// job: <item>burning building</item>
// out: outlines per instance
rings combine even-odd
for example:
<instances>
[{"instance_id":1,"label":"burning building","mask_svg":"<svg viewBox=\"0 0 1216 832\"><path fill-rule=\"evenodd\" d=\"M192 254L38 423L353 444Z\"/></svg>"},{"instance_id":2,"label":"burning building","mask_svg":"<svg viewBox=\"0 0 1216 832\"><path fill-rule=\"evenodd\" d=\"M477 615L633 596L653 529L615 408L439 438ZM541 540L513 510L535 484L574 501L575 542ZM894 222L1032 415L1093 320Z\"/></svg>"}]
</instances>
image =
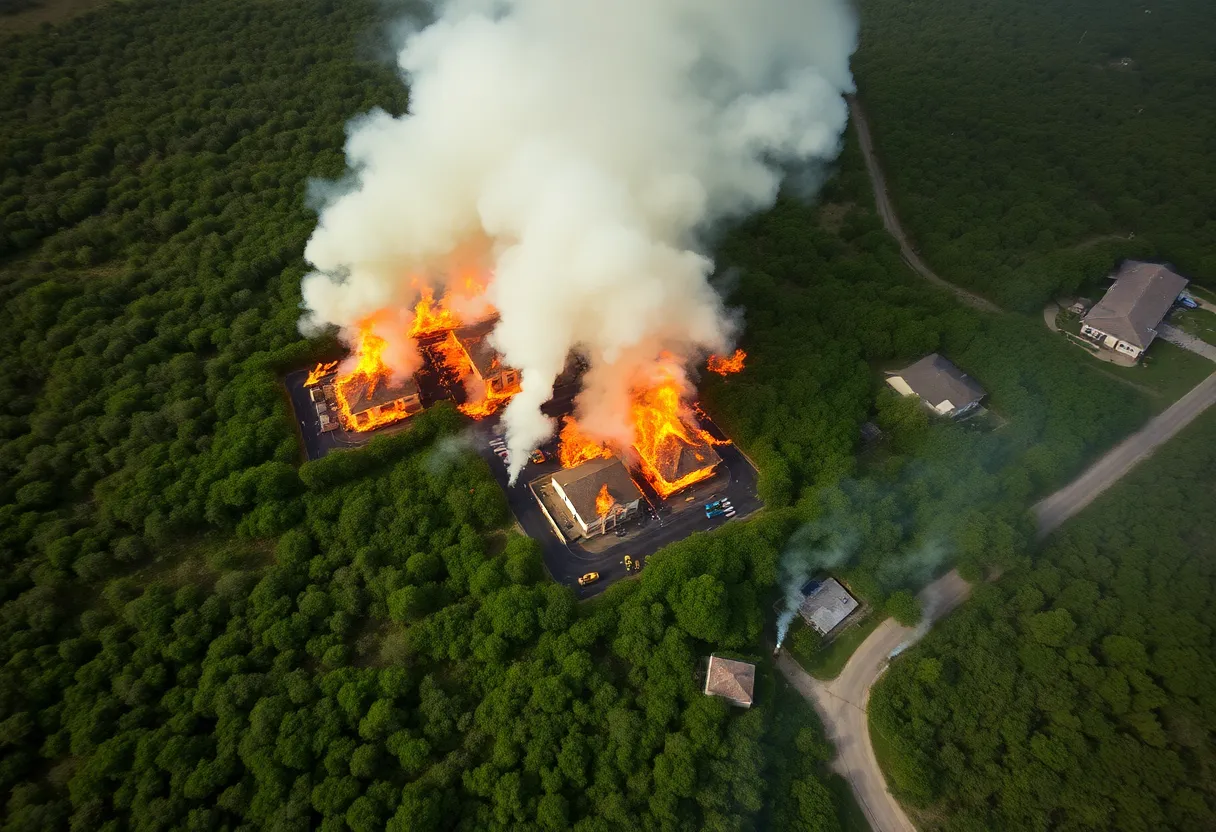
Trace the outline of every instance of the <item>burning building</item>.
<instances>
[{"instance_id":1,"label":"burning building","mask_svg":"<svg viewBox=\"0 0 1216 832\"><path fill-rule=\"evenodd\" d=\"M494 413L521 390L521 376L517 369L507 366L489 342L489 335L498 320L492 319L451 330L443 340L435 345L434 349L446 371L465 386L467 399L460 409L465 414L479 419Z\"/></svg>"},{"instance_id":2,"label":"burning building","mask_svg":"<svg viewBox=\"0 0 1216 832\"><path fill-rule=\"evenodd\" d=\"M400 421L423 410L418 385L411 376L402 381L394 383L361 377L356 377L338 386L343 406L339 411L344 417L343 422L355 430L366 430Z\"/></svg>"},{"instance_id":3,"label":"burning building","mask_svg":"<svg viewBox=\"0 0 1216 832\"><path fill-rule=\"evenodd\" d=\"M639 458L641 472L660 497L665 498L678 491L713 476L721 460L703 431L690 426L695 417L691 409L681 401L681 389L675 376L669 374L653 386L635 393L632 408L634 435L633 447Z\"/></svg>"},{"instance_id":4,"label":"burning building","mask_svg":"<svg viewBox=\"0 0 1216 832\"><path fill-rule=\"evenodd\" d=\"M584 536L593 537L615 528L638 513L642 495L623 464L617 458L595 459L556 473L551 480L552 488L571 515Z\"/></svg>"},{"instance_id":5,"label":"burning building","mask_svg":"<svg viewBox=\"0 0 1216 832\"><path fill-rule=\"evenodd\" d=\"M489 344L488 335L498 321L490 320L453 330L452 336L464 353L478 381L485 385L487 397L509 397L520 389L520 372L516 369L503 364L500 354Z\"/></svg>"}]
</instances>

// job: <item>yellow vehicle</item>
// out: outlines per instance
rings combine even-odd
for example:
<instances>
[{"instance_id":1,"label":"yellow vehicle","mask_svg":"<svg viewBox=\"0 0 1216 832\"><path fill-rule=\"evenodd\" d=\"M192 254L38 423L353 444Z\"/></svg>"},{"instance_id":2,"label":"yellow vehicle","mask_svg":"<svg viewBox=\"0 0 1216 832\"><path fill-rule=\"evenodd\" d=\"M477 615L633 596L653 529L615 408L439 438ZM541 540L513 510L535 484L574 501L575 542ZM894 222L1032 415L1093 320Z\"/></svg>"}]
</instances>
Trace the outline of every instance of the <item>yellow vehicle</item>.
<instances>
[{"instance_id":1,"label":"yellow vehicle","mask_svg":"<svg viewBox=\"0 0 1216 832\"><path fill-rule=\"evenodd\" d=\"M598 580L600 576L598 572L588 572L578 579L579 586L586 586Z\"/></svg>"},{"instance_id":2,"label":"yellow vehicle","mask_svg":"<svg viewBox=\"0 0 1216 832\"><path fill-rule=\"evenodd\" d=\"M630 555L625 555L623 562L627 572L632 571L633 567L633 561Z\"/></svg>"}]
</instances>

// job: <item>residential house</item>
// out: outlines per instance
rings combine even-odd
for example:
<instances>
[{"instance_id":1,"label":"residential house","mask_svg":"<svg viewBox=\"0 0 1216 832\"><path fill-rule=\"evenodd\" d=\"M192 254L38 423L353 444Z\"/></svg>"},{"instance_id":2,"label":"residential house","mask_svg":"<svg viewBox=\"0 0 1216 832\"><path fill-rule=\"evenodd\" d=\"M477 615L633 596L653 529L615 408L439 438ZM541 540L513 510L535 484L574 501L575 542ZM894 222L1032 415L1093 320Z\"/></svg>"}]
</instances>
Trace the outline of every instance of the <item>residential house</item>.
<instances>
[{"instance_id":1,"label":"residential house","mask_svg":"<svg viewBox=\"0 0 1216 832\"><path fill-rule=\"evenodd\" d=\"M1189 282L1163 265L1127 260L1114 275L1114 282L1100 301L1089 310L1082 320L1081 334L1103 347L1137 360L1156 337L1157 329Z\"/></svg>"},{"instance_id":2,"label":"residential house","mask_svg":"<svg viewBox=\"0 0 1216 832\"><path fill-rule=\"evenodd\" d=\"M952 363L937 353L932 353L902 370L888 375L886 382L900 394L906 396L917 396L936 413L951 418L957 418L970 412L979 406L986 393L981 386Z\"/></svg>"}]
</instances>

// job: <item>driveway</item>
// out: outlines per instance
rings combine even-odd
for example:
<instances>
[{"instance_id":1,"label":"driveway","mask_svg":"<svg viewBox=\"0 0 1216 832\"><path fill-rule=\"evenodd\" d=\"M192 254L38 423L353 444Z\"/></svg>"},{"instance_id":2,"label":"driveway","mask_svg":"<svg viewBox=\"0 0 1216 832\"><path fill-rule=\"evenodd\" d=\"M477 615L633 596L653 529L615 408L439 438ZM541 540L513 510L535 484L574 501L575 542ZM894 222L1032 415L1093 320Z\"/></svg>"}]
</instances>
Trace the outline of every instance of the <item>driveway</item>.
<instances>
[{"instance_id":1,"label":"driveway","mask_svg":"<svg viewBox=\"0 0 1216 832\"><path fill-rule=\"evenodd\" d=\"M1164 322L1158 325L1157 332L1158 336L1171 343L1182 348L1195 353L1216 363L1216 347L1184 331Z\"/></svg>"},{"instance_id":2,"label":"driveway","mask_svg":"<svg viewBox=\"0 0 1216 832\"><path fill-rule=\"evenodd\" d=\"M871 686L885 669L892 654L918 641L928 630L931 624L951 611L970 595L971 586L952 570L918 592L924 611L924 621L915 629L902 626L888 618L858 647L836 679L826 682L813 679L785 652L778 654L777 665L794 687L815 706L838 753L832 765L849 783L874 832L914 832L915 828L887 787L871 743L866 712Z\"/></svg>"}]
</instances>

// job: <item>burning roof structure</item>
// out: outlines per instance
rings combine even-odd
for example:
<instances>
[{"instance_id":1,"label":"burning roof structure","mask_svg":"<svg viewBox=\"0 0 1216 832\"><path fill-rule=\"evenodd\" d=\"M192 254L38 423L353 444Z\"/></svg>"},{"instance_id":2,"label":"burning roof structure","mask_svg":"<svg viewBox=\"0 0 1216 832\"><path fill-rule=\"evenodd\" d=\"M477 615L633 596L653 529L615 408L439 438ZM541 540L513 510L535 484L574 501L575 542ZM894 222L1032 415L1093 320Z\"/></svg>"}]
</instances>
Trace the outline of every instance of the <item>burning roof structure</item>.
<instances>
[{"instance_id":1,"label":"burning roof structure","mask_svg":"<svg viewBox=\"0 0 1216 832\"><path fill-rule=\"evenodd\" d=\"M356 430L368 429L360 426L371 426L382 427L420 412L422 407L418 385L411 376L398 382L357 376L338 386Z\"/></svg>"},{"instance_id":2,"label":"burning roof structure","mask_svg":"<svg viewBox=\"0 0 1216 832\"><path fill-rule=\"evenodd\" d=\"M571 513L585 536L599 535L638 512L642 495L623 464L614 457L594 459L556 473L551 480L553 488Z\"/></svg>"},{"instance_id":3,"label":"burning roof structure","mask_svg":"<svg viewBox=\"0 0 1216 832\"><path fill-rule=\"evenodd\" d=\"M497 321L492 319L451 330L443 340L435 345L434 350L447 372L465 385L467 400L459 409L467 415L479 419L493 414L521 390L519 371L504 364L501 357L489 342L489 335Z\"/></svg>"},{"instance_id":4,"label":"burning roof structure","mask_svg":"<svg viewBox=\"0 0 1216 832\"><path fill-rule=\"evenodd\" d=\"M700 430L690 426L695 420L692 410L681 401L681 389L674 375L666 375L650 388L635 392L632 408L633 426L635 431L633 448L637 452L643 475L659 495L664 498L697 482L707 479L713 475L721 459Z\"/></svg>"}]
</instances>

